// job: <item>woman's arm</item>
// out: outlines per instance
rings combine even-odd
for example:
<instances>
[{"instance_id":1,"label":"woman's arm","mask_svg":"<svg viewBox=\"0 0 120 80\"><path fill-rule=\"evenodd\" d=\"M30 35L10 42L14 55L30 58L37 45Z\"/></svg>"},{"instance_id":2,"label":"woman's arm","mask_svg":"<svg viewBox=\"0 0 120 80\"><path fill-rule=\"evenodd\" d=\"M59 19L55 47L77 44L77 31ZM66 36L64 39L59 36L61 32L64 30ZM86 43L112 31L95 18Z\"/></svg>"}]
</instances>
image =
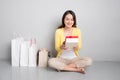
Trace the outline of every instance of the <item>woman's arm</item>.
<instances>
[{"instance_id":1,"label":"woman's arm","mask_svg":"<svg viewBox=\"0 0 120 80\"><path fill-rule=\"evenodd\" d=\"M55 35L55 48L57 51L58 53L61 49L60 48L60 34L59 30L56 30Z\"/></svg>"}]
</instances>

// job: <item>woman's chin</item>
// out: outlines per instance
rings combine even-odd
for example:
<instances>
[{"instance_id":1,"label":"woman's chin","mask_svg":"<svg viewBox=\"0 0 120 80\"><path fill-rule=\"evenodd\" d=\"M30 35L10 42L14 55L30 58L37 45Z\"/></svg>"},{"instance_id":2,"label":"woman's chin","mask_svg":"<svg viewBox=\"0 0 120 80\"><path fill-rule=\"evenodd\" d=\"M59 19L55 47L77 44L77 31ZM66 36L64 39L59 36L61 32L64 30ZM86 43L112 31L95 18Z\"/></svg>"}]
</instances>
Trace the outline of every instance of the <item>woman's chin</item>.
<instances>
[{"instance_id":1,"label":"woman's chin","mask_svg":"<svg viewBox=\"0 0 120 80\"><path fill-rule=\"evenodd\" d=\"M67 26L67 28L71 28L73 26Z\"/></svg>"}]
</instances>

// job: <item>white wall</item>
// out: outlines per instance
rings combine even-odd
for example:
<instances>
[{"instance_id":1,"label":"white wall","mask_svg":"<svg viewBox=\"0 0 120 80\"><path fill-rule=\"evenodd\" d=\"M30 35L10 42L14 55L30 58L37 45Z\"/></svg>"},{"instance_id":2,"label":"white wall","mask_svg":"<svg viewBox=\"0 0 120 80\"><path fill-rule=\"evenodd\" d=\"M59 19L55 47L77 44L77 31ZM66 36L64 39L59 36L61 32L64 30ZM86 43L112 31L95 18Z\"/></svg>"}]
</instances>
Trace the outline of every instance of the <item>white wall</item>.
<instances>
[{"instance_id":1,"label":"white wall","mask_svg":"<svg viewBox=\"0 0 120 80\"><path fill-rule=\"evenodd\" d=\"M77 24L78 28L80 28L82 32L83 47L80 51L79 54L82 56L89 56L93 58L93 60L102 61L120 61L120 31L119 33L120 27L120 0L0 0L0 59L10 59L10 54L11 56L10 49L10 42L13 37L13 33L20 33L25 39L29 39L31 37L36 36L37 38L38 48L44 48L44 47L51 51L53 53L55 53L54 44L54 33L56 29L61 23L61 19L63 14L67 9L71 9L72 10L76 13L77 19Z\"/></svg>"}]
</instances>

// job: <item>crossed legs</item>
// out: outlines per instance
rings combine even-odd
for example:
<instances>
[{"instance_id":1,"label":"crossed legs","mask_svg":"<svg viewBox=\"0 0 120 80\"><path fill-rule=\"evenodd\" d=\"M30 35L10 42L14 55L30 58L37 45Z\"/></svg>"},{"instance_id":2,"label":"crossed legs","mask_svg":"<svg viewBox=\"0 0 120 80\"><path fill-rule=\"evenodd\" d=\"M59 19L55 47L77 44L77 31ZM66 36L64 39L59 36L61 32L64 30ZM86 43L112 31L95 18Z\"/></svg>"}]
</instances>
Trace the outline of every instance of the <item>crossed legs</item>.
<instances>
[{"instance_id":1,"label":"crossed legs","mask_svg":"<svg viewBox=\"0 0 120 80\"><path fill-rule=\"evenodd\" d=\"M85 74L85 69L81 67L78 68L78 66L77 68L75 64L70 64L65 66L64 66L63 70L67 71L78 72Z\"/></svg>"},{"instance_id":2,"label":"crossed legs","mask_svg":"<svg viewBox=\"0 0 120 80\"><path fill-rule=\"evenodd\" d=\"M90 58L86 57L81 57L83 58L76 57L75 59L69 60L64 59L60 58L54 58L50 59L48 63L49 63L49 66L58 70L58 71L63 70L68 71L79 72L84 74L85 72L85 67L86 67L92 64L92 60Z\"/></svg>"}]
</instances>

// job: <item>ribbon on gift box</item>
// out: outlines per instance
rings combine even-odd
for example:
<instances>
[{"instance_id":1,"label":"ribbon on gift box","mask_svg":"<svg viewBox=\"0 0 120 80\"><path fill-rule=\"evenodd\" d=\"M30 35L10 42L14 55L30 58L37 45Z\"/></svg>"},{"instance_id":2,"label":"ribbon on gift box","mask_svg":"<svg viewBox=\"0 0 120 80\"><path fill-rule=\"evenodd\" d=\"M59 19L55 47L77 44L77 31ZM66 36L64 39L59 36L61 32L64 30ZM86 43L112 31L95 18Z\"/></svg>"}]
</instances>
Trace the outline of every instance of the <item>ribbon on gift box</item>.
<instances>
[{"instance_id":1,"label":"ribbon on gift box","mask_svg":"<svg viewBox=\"0 0 120 80\"><path fill-rule=\"evenodd\" d=\"M66 38L78 38L78 36L66 36Z\"/></svg>"}]
</instances>

